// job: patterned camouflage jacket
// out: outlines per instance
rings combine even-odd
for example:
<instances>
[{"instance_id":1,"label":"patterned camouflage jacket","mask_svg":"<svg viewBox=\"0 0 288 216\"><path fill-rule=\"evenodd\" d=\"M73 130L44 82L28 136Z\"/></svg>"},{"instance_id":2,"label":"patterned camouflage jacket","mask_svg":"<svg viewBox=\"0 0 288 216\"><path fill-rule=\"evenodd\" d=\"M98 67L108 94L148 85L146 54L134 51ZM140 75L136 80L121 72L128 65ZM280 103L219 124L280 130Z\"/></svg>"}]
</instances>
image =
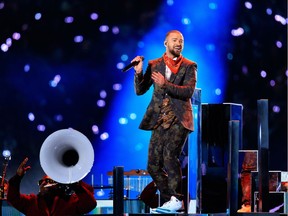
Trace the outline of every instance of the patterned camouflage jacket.
<instances>
[{"instance_id":1,"label":"patterned camouflage jacket","mask_svg":"<svg viewBox=\"0 0 288 216\"><path fill-rule=\"evenodd\" d=\"M165 74L166 66L163 57L151 60L149 60L147 68L145 73L137 74L135 72L134 79L134 85L135 91L137 95L142 95L148 91L153 84L154 88L152 98L149 104L142 120L140 124L139 128L145 130L152 130L157 122L159 115L162 102L165 96L169 98L174 112L177 118L182 124L186 128L191 131L195 130L194 129L193 118L193 114L191 100L196 85L197 77L197 64L185 58L184 58L182 63L177 74L172 73L169 81L161 88L157 85L154 85L153 81L151 78L152 71L159 71L165 78Z\"/></svg>"}]
</instances>

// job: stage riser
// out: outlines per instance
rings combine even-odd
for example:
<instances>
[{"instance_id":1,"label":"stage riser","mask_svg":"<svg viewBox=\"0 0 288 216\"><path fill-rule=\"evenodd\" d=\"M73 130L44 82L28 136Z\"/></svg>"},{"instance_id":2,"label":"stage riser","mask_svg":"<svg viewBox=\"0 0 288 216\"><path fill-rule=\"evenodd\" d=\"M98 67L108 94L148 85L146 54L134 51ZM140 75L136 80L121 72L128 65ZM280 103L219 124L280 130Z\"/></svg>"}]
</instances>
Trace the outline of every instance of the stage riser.
<instances>
[{"instance_id":1,"label":"stage riser","mask_svg":"<svg viewBox=\"0 0 288 216\"><path fill-rule=\"evenodd\" d=\"M238 213L235 215L240 216L288 216L288 214L280 213ZM229 216L226 214L218 213L214 214L213 213L209 214L162 214L160 215L175 216ZM145 216L156 215L154 214L147 213L141 214L125 214L124 212L123 216L141 216L141 215ZM116 216L112 214L111 214L99 214L105 216ZM85 215L88 216L100 216L97 214L95 215Z\"/></svg>"},{"instance_id":2,"label":"stage riser","mask_svg":"<svg viewBox=\"0 0 288 216\"><path fill-rule=\"evenodd\" d=\"M272 209L278 206L283 205L279 210L278 210L274 212L283 213L287 214L288 212L288 193L286 192L269 192L269 197L268 195L269 203L268 201L269 209ZM257 212L257 201L258 193L257 190L254 194L254 198L253 202L256 209L255 209Z\"/></svg>"}]
</instances>

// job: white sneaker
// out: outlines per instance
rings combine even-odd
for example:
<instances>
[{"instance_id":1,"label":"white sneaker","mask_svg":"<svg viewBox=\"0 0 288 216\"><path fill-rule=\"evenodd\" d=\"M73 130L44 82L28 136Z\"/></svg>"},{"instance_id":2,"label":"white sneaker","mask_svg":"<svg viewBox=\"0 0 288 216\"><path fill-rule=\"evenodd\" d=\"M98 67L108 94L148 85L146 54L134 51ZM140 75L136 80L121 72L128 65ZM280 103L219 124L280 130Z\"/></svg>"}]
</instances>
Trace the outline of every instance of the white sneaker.
<instances>
[{"instance_id":1,"label":"white sneaker","mask_svg":"<svg viewBox=\"0 0 288 216\"><path fill-rule=\"evenodd\" d=\"M155 210L157 209L155 207L154 209L150 209L150 213L153 214L161 214Z\"/></svg>"},{"instance_id":2,"label":"white sneaker","mask_svg":"<svg viewBox=\"0 0 288 216\"><path fill-rule=\"evenodd\" d=\"M156 208L155 211L161 213L167 213L176 212L180 211L184 209L183 207L184 205L183 201L178 200L176 197L172 196L171 197L170 201L169 201L165 203L160 207Z\"/></svg>"}]
</instances>

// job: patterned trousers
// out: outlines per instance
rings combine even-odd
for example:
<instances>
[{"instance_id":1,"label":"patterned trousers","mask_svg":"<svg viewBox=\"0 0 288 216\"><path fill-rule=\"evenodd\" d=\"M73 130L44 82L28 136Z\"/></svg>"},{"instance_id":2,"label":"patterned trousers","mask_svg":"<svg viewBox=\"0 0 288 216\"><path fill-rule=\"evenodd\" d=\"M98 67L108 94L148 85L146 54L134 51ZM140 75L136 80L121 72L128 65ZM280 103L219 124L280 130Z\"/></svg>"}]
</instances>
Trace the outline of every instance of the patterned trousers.
<instances>
[{"instance_id":1,"label":"patterned trousers","mask_svg":"<svg viewBox=\"0 0 288 216\"><path fill-rule=\"evenodd\" d=\"M189 133L189 130L183 127L182 124L177 121L175 124L171 125L169 129L164 129L161 125L152 131L152 135L150 140L148 156L148 162L147 169L150 175L160 191L161 203L168 201L172 195L181 200L183 199L182 190L182 172L179 157L182 151L187 138Z\"/></svg>"}]
</instances>

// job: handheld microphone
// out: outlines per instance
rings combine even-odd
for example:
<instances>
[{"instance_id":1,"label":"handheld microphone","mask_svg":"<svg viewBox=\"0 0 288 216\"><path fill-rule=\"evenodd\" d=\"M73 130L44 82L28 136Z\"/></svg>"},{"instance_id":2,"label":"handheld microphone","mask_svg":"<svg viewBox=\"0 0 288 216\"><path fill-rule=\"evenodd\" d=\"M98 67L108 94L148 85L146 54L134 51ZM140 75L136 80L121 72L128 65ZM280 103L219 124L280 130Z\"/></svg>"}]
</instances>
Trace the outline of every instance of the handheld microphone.
<instances>
[{"instance_id":1,"label":"handheld microphone","mask_svg":"<svg viewBox=\"0 0 288 216\"><path fill-rule=\"evenodd\" d=\"M139 62L140 61L136 61L132 62L126 66L122 69L122 72L126 72L127 71L138 64ZM144 60L144 56L141 56L142 62Z\"/></svg>"}]
</instances>

